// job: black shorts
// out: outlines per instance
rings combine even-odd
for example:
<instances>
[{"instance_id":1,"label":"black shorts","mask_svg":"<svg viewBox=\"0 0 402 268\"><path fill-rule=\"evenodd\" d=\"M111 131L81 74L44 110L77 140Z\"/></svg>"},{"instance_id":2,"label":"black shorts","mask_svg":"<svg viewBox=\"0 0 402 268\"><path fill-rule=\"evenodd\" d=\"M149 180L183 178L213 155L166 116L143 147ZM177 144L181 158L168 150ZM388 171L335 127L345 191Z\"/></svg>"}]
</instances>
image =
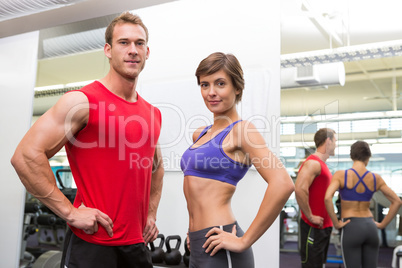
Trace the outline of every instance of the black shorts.
<instances>
[{"instance_id":1,"label":"black shorts","mask_svg":"<svg viewBox=\"0 0 402 268\"><path fill-rule=\"evenodd\" d=\"M127 267L134 268L152 268L151 253L143 243L123 246L104 246L90 243L83 240L78 237L69 229L68 230L65 239L63 254L60 268L102 268L100 267L115 268Z\"/></svg>"},{"instance_id":2,"label":"black shorts","mask_svg":"<svg viewBox=\"0 0 402 268\"><path fill-rule=\"evenodd\" d=\"M303 268L322 268L326 262L328 249L332 230L332 227L321 229L316 228L312 227L300 219L299 230L299 238L301 262Z\"/></svg>"}]
</instances>

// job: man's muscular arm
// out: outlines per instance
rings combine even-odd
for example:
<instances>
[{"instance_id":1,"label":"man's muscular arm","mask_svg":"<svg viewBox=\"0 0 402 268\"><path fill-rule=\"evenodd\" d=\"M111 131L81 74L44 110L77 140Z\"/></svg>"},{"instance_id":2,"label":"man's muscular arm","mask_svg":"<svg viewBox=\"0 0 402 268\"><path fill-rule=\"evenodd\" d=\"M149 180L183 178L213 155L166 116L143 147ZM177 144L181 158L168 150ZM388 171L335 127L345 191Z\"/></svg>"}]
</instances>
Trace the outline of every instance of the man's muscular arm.
<instances>
[{"instance_id":1,"label":"man's muscular arm","mask_svg":"<svg viewBox=\"0 0 402 268\"><path fill-rule=\"evenodd\" d=\"M297 177L295 185L295 191L296 199L298 203L300 208L311 223L318 225L321 228L323 224L323 218L319 216L313 215L309 203L309 189L315 178L320 174L321 170L320 162L309 160L303 164L303 167L300 171Z\"/></svg>"},{"instance_id":2,"label":"man's muscular arm","mask_svg":"<svg viewBox=\"0 0 402 268\"><path fill-rule=\"evenodd\" d=\"M153 165L151 186L149 206L148 216L146 225L143 236L146 243L154 241L157 237L159 231L156 225L156 219L157 211L159 203L161 197L163 182L164 170L162 156L159 144L156 147L153 161Z\"/></svg>"},{"instance_id":3,"label":"man's muscular arm","mask_svg":"<svg viewBox=\"0 0 402 268\"><path fill-rule=\"evenodd\" d=\"M80 92L72 92L65 95L34 124L23 138L17 147L11 161L21 181L29 192L61 218L71 225L77 228L82 229L88 234L92 234L98 230L98 223L104 226L110 236L114 235L112 230L113 224L111 220L107 215L96 209L87 208L83 206L77 209L71 203L66 197L58 188L48 160L55 154L67 143L69 138L82 129L85 125L88 119L89 107L88 101L85 95Z\"/></svg>"}]
</instances>

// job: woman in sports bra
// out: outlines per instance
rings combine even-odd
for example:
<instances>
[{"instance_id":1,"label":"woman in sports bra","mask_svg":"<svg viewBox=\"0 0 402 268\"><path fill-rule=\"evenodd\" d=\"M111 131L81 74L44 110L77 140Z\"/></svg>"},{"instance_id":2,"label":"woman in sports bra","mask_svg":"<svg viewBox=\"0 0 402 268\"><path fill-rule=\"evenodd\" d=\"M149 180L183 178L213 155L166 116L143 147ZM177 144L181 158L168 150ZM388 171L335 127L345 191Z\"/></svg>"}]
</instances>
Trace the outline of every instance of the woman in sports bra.
<instances>
[{"instance_id":1,"label":"woman in sports bra","mask_svg":"<svg viewBox=\"0 0 402 268\"><path fill-rule=\"evenodd\" d=\"M183 189L187 203L189 218L188 244L191 251L190 268L220 268L231 267L254 268L254 259L251 247L264 233L271 225L279 214L294 189L294 185L281 162L267 147L263 138L252 123L241 119L236 109L236 105L241 99L244 86L243 72L237 58L230 54L214 53L201 61L196 71L197 81L201 88L201 94L207 107L213 114L214 120L213 125L201 127L194 132L193 137L194 142L184 153L181 160L181 165L184 175ZM258 172L268 185L259 210L248 230L244 233L237 222L231 208L231 199L236 189L236 185L243 177L251 165L254 165Z\"/></svg>"},{"instance_id":2,"label":"woman in sports bra","mask_svg":"<svg viewBox=\"0 0 402 268\"><path fill-rule=\"evenodd\" d=\"M380 175L368 171L366 167L371 156L370 146L365 141L357 141L351 147L350 156L353 161L352 169L338 171L333 175L332 180L326 192L325 199L325 204L335 228L342 229L341 240L342 253L345 267L362 267L366 268L377 267L379 243L378 233L377 229L384 229L390 222L397 213L401 204L400 198L386 184ZM380 223L374 221L373 216L370 210L370 202L373 195L379 189L391 203L388 213ZM332 202L335 191L339 191L341 199L341 218L339 221L334 211L334 206Z\"/></svg>"}]
</instances>

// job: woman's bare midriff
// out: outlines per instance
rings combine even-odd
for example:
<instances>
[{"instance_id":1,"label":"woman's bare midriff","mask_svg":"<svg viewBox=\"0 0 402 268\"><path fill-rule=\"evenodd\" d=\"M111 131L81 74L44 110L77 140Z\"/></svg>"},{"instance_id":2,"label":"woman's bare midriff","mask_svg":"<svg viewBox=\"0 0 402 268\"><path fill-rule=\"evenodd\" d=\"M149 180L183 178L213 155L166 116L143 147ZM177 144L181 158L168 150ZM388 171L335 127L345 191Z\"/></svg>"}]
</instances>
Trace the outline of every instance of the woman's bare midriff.
<instances>
[{"instance_id":1,"label":"woman's bare midriff","mask_svg":"<svg viewBox=\"0 0 402 268\"><path fill-rule=\"evenodd\" d=\"M189 231L198 231L213 226L225 225L233 223L235 220L231 207L231 199L235 191L236 187L228 183L221 182L216 180L191 176L186 176L184 179L183 188L188 207L189 217Z\"/></svg>"},{"instance_id":2,"label":"woman's bare midriff","mask_svg":"<svg viewBox=\"0 0 402 268\"><path fill-rule=\"evenodd\" d=\"M350 201L342 200L341 203L342 210L341 213L341 218L360 217L373 217L373 216L370 210L370 202L360 201Z\"/></svg>"}]
</instances>

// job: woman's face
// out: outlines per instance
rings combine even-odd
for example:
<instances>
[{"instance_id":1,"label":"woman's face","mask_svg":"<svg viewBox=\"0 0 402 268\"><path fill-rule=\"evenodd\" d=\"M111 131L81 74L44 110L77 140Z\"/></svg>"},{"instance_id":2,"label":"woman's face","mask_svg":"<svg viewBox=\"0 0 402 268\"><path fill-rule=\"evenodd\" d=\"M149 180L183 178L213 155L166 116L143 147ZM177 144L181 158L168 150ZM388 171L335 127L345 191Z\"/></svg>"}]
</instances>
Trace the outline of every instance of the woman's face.
<instances>
[{"instance_id":1,"label":"woman's face","mask_svg":"<svg viewBox=\"0 0 402 268\"><path fill-rule=\"evenodd\" d=\"M234 88L231 78L227 74L223 69L213 74L205 76L200 76L200 81L201 93L205 103L208 109L215 114L219 114L221 115L225 114L233 109L236 109L235 105L236 103L236 97L240 92L240 90Z\"/></svg>"}]
</instances>

